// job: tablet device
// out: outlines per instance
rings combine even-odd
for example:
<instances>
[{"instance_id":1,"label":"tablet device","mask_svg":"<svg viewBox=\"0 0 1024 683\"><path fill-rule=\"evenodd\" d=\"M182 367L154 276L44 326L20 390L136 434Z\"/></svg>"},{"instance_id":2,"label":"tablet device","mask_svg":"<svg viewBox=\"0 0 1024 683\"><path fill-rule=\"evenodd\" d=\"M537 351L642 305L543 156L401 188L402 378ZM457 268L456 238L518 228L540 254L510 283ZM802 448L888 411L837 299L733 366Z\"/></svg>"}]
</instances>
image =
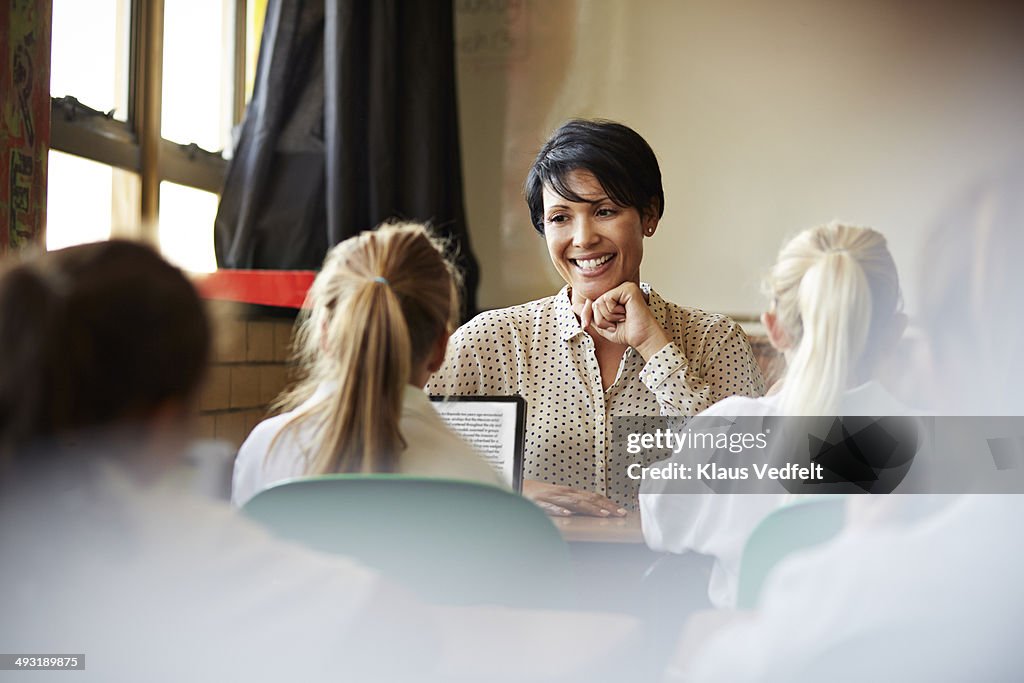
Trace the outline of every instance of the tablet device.
<instances>
[{"instance_id":1,"label":"tablet device","mask_svg":"<svg viewBox=\"0 0 1024 683\"><path fill-rule=\"evenodd\" d=\"M500 473L507 485L517 492L521 492L526 415L526 401L520 396L431 396L434 407L452 430L472 446Z\"/></svg>"}]
</instances>

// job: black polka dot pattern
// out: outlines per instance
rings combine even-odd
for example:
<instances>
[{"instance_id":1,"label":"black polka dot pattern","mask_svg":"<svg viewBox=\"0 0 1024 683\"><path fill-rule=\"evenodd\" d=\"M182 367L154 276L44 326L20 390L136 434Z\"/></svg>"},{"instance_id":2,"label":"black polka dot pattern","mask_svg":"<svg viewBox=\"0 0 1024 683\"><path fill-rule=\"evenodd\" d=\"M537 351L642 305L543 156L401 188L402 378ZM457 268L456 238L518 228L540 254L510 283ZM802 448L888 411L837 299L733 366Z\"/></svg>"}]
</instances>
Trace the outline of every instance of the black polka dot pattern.
<instances>
[{"instance_id":1,"label":"black polka dot pattern","mask_svg":"<svg viewBox=\"0 0 1024 683\"><path fill-rule=\"evenodd\" d=\"M730 395L761 396L764 384L743 330L727 317L666 302L644 282L640 287L648 295L650 309L672 341L646 362L632 347L625 352L615 382L605 391L592 339L584 332L571 308L567 286L558 295L513 307L481 313L456 331L451 340L446 364L431 378L426 391L439 395L522 395L528 404L524 472L526 478L595 491L631 509L637 509L638 482L626 476L626 468L636 457L611 450L612 416L691 416Z\"/></svg>"}]
</instances>

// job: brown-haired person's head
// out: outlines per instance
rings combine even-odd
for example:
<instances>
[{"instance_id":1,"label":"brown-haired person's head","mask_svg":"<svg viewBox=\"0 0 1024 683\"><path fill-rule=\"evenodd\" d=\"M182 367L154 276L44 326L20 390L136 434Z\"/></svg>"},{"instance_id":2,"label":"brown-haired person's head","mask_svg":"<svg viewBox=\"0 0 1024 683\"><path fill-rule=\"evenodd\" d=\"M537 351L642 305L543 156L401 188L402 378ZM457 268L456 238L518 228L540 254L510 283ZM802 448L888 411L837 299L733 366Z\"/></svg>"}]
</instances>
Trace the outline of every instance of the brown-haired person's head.
<instances>
[{"instance_id":1,"label":"brown-haired person's head","mask_svg":"<svg viewBox=\"0 0 1024 683\"><path fill-rule=\"evenodd\" d=\"M189 416L205 372L210 350L209 324L202 303L186 276L147 246L129 241L114 240L66 248L10 267L0 276L0 356L4 357L0 377L0 448L14 457L32 447L33 456L109 433L186 432L184 420Z\"/></svg>"}]
</instances>

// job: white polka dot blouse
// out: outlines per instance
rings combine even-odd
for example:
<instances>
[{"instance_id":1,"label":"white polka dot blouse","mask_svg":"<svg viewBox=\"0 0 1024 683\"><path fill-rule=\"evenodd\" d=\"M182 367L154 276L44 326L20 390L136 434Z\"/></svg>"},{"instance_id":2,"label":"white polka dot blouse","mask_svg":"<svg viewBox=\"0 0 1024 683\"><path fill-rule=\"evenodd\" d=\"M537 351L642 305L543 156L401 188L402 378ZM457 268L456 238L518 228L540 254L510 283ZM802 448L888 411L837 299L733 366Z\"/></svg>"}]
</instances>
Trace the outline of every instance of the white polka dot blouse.
<instances>
[{"instance_id":1,"label":"white polka dot blouse","mask_svg":"<svg viewBox=\"0 0 1024 683\"><path fill-rule=\"evenodd\" d=\"M639 483L626 475L626 467L637 459L611 448L613 416L692 416L730 395L757 397L764 393L762 377L742 328L725 316L679 306L663 300L647 283L641 283L651 311L672 341L646 362L632 347L625 351L614 383L605 391L592 337L582 329L572 309L567 285L557 295L512 307L484 312L459 328L451 338L446 364L430 378L426 392L437 395L522 395L527 403L524 478L598 492L629 509L636 509Z\"/></svg>"}]
</instances>

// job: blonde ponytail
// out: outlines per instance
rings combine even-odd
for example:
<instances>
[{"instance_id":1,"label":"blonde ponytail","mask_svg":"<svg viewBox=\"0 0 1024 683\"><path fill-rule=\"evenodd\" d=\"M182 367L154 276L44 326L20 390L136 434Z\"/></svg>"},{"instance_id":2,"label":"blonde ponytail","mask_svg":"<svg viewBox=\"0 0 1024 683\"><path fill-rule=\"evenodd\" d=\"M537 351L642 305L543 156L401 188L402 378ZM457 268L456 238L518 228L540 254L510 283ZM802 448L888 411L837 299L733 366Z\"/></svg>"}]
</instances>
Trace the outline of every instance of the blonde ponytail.
<instances>
[{"instance_id":1,"label":"blonde ponytail","mask_svg":"<svg viewBox=\"0 0 1024 683\"><path fill-rule=\"evenodd\" d=\"M295 358L302 374L299 382L274 404L281 410L296 410L323 382L337 386L328 399L292 419L277 436L307 420L315 421L318 442L307 460L306 475L340 472L394 472L405 443L399 429L405 387L410 381L414 367L424 361L440 335L453 329L458 303L454 270L444 256L443 249L420 224L392 224L350 239L331 250L310 291L296 337ZM267 456L273 458L276 437Z\"/></svg>"},{"instance_id":2,"label":"blonde ponytail","mask_svg":"<svg viewBox=\"0 0 1024 683\"><path fill-rule=\"evenodd\" d=\"M782 413L788 415L824 415L837 414L844 391L854 384L865 381L875 361L878 340L887 334L900 304L899 286L895 266L883 236L874 230L832 223L800 233L783 248L766 284L778 320L792 345L780 400Z\"/></svg>"}]
</instances>

